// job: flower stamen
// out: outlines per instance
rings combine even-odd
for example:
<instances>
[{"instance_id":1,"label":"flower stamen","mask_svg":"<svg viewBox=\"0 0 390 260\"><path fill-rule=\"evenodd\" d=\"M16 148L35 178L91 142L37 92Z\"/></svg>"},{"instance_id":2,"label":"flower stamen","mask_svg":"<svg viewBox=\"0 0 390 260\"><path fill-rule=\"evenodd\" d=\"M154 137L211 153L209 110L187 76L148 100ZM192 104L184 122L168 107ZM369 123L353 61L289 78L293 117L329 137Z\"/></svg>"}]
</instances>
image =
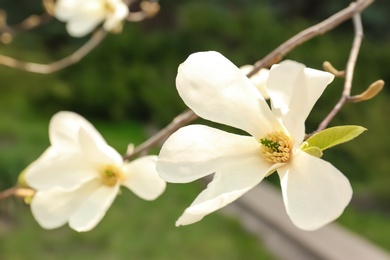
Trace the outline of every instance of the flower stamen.
<instances>
[{"instance_id":1,"label":"flower stamen","mask_svg":"<svg viewBox=\"0 0 390 260\"><path fill-rule=\"evenodd\" d=\"M116 185L118 181L122 181L125 178L123 173L119 168L114 165L107 165L102 169L100 173L101 173L102 181L104 185L111 187Z\"/></svg>"},{"instance_id":2,"label":"flower stamen","mask_svg":"<svg viewBox=\"0 0 390 260\"><path fill-rule=\"evenodd\" d=\"M285 162L289 160L293 145L292 140L282 131L277 131L266 135L265 137L260 139L261 147L260 151L264 159L272 163L281 163Z\"/></svg>"}]
</instances>

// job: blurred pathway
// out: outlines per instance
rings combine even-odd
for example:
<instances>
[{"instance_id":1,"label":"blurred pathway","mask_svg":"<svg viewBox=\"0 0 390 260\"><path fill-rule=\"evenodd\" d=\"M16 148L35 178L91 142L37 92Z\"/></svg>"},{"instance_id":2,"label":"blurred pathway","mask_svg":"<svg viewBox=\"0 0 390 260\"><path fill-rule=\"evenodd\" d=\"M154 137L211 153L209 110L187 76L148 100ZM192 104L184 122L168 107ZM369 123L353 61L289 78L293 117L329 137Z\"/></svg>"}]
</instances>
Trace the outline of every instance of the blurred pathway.
<instances>
[{"instance_id":1,"label":"blurred pathway","mask_svg":"<svg viewBox=\"0 0 390 260\"><path fill-rule=\"evenodd\" d=\"M316 231L307 232L301 230L294 226L286 214L280 191L265 181L261 183L234 203L229 205L223 209L223 213L237 217L244 227L251 233L259 237L261 243L266 247L275 255L277 259L296 260L313 260L317 259L336 260L390 260L390 254L368 241L335 223L332 223Z\"/></svg>"}]
</instances>

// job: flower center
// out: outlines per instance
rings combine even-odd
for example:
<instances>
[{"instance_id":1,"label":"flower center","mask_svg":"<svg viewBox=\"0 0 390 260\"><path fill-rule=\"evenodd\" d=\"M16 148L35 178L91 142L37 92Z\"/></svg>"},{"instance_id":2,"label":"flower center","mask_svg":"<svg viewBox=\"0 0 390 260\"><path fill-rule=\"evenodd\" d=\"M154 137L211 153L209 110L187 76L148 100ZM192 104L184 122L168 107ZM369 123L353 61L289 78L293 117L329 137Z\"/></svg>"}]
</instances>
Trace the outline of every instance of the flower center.
<instances>
[{"instance_id":1,"label":"flower center","mask_svg":"<svg viewBox=\"0 0 390 260\"><path fill-rule=\"evenodd\" d=\"M261 153L264 159L272 163L280 163L288 161L290 157L292 149L293 143L291 139L282 131L277 131L266 135L265 137L260 139L261 147Z\"/></svg>"},{"instance_id":2,"label":"flower center","mask_svg":"<svg viewBox=\"0 0 390 260\"><path fill-rule=\"evenodd\" d=\"M100 173L101 175L103 184L111 187L116 185L118 181L123 181L124 179L125 178L123 173L117 166L113 165L108 165L103 168L102 169Z\"/></svg>"}]
</instances>

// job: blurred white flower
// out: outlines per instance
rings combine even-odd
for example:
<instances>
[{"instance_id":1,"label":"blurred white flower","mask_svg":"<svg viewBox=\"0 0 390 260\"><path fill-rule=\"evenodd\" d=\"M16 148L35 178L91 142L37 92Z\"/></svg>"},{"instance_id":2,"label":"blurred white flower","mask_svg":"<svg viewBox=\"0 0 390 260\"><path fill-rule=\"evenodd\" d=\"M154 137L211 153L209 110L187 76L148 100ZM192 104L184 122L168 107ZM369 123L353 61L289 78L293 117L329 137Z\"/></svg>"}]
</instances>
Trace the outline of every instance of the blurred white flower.
<instances>
[{"instance_id":1,"label":"blurred white flower","mask_svg":"<svg viewBox=\"0 0 390 260\"><path fill-rule=\"evenodd\" d=\"M260 92L264 98L265 99L269 99L269 96L266 88L266 84L265 84L269 76L269 70L264 68L262 69L261 69L255 74L251 77L250 78L250 79L252 82ZM240 69L245 75L251 71L253 70L254 66L252 65L245 65L241 67L240 68Z\"/></svg>"},{"instance_id":2,"label":"blurred white flower","mask_svg":"<svg viewBox=\"0 0 390 260\"><path fill-rule=\"evenodd\" d=\"M308 68L298 62L286 61L271 68L267 82L267 90L271 99L272 111L268 106L264 99L251 82L239 69L221 54L214 52L193 53L179 68L176 82L178 91L183 100L196 114L205 119L242 129L252 136L246 136L230 133L202 125L193 125L181 128L166 141L161 150L157 163L157 170L161 177L169 182L180 183L190 182L215 172L213 180L176 222L176 226L191 224L232 202L257 185L262 179L276 170L279 174L286 211L293 223L301 229L314 230L339 217L351 199L352 190L348 179L330 163L303 152L299 147L304 139L305 131L304 122L315 103L326 87L334 78L332 74Z\"/></svg>"},{"instance_id":3,"label":"blurred white flower","mask_svg":"<svg viewBox=\"0 0 390 260\"><path fill-rule=\"evenodd\" d=\"M49 127L49 135L51 146L34 162L26 170L25 177L28 185L37 191L31 202L31 209L34 217L43 228L52 229L59 227L69 222L69 226L76 231L88 231L95 227L103 217L117 195L121 186L125 186L142 199L149 200L156 199L165 189L166 184L158 175L156 171L156 156L145 156L130 162L124 162L120 154L107 144L103 138L89 122L79 115L71 112L60 112L52 117Z\"/></svg>"},{"instance_id":4,"label":"blurred white flower","mask_svg":"<svg viewBox=\"0 0 390 260\"><path fill-rule=\"evenodd\" d=\"M107 31L111 31L120 26L122 21L127 17L129 10L125 3L121 0L57 0L55 8L55 17L61 21L67 22L67 30L70 35L76 37L81 37L86 35L92 31L96 27L103 22L103 28Z\"/></svg>"}]
</instances>

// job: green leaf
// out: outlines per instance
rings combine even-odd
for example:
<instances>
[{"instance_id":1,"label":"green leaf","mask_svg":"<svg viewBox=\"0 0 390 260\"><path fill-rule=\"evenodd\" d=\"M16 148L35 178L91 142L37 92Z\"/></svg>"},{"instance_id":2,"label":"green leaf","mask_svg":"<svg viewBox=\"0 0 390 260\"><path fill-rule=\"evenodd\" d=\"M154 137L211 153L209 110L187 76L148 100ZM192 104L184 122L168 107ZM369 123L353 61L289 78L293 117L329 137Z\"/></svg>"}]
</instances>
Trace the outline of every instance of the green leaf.
<instances>
[{"instance_id":1,"label":"green leaf","mask_svg":"<svg viewBox=\"0 0 390 260\"><path fill-rule=\"evenodd\" d=\"M311 147L307 147L301 150L304 151L306 153L307 153L318 158L321 158L323 154L323 153L320 148L313 146Z\"/></svg>"},{"instance_id":2,"label":"green leaf","mask_svg":"<svg viewBox=\"0 0 390 260\"><path fill-rule=\"evenodd\" d=\"M305 141L309 144L303 149L307 149L309 147L317 147L322 151L329 148L339 144L344 143L353 139L357 137L367 129L363 127L359 126L351 125L346 126L338 126L329 128L315 134Z\"/></svg>"}]
</instances>

